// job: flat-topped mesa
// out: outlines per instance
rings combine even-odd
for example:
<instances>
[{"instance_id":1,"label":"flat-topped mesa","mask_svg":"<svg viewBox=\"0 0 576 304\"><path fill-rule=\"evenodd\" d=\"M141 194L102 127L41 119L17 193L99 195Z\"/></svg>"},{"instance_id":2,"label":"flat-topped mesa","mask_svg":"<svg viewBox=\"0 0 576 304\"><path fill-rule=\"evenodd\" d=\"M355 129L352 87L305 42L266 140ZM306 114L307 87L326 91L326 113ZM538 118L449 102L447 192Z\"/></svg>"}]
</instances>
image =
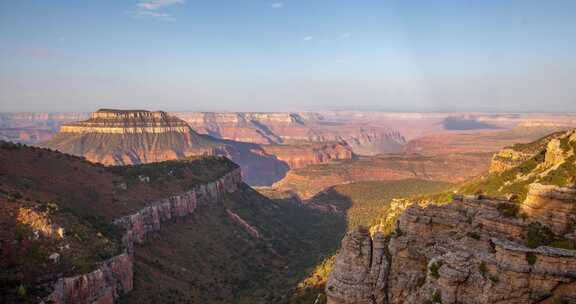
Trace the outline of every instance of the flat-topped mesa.
<instances>
[{"instance_id":1,"label":"flat-topped mesa","mask_svg":"<svg viewBox=\"0 0 576 304\"><path fill-rule=\"evenodd\" d=\"M144 110L121 110L101 109L91 114L89 119L84 121L63 124L60 129L60 133L92 133L115 134L128 134L151 133L156 134L172 132L183 133L188 133L190 129L186 122L176 117L168 115L166 112L160 111L151 112Z\"/></svg>"}]
</instances>

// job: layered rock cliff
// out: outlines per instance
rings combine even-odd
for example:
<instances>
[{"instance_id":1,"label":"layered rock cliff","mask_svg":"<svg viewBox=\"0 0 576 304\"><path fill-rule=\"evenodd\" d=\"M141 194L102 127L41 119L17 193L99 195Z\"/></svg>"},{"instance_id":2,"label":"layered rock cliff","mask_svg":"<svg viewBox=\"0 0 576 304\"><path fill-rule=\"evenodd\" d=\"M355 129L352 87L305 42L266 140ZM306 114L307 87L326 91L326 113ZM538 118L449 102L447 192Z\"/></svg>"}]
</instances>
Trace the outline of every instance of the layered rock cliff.
<instances>
[{"instance_id":1,"label":"layered rock cliff","mask_svg":"<svg viewBox=\"0 0 576 304\"><path fill-rule=\"evenodd\" d=\"M423 208L415 203L400 216L395 233L387 238L378 232L372 237L366 229L357 229L349 233L342 242L342 246L326 288L329 303L339 304L408 303L576 303L576 250L550 247L556 243L539 243L534 240L541 238L547 227L554 227L557 223L553 218L530 214L520 217L511 216L504 211L516 203L486 197L467 197L457 196L454 201L444 206L432 205ZM560 196L564 199L575 200L575 188L565 189L546 189L540 198ZM574 243L574 227L563 226L562 233L551 234L554 239ZM573 211L563 212L556 210L557 215L574 216ZM532 203L528 199L523 205L530 211Z\"/></svg>"},{"instance_id":2,"label":"layered rock cliff","mask_svg":"<svg viewBox=\"0 0 576 304\"><path fill-rule=\"evenodd\" d=\"M289 165L291 169L296 169L304 167L308 165L327 163L340 160L352 160L355 156L351 148L344 142L329 142L327 143L319 143L295 145L265 145L261 147L268 153L275 156L280 160L285 162Z\"/></svg>"},{"instance_id":3,"label":"layered rock cliff","mask_svg":"<svg viewBox=\"0 0 576 304\"><path fill-rule=\"evenodd\" d=\"M565 132L557 132L530 143L526 144L516 144L510 147L505 148L501 150L493 156L489 172L492 173L500 173L513 168L532 158L543 150L551 141L556 142L555 139L562 136Z\"/></svg>"}]
</instances>

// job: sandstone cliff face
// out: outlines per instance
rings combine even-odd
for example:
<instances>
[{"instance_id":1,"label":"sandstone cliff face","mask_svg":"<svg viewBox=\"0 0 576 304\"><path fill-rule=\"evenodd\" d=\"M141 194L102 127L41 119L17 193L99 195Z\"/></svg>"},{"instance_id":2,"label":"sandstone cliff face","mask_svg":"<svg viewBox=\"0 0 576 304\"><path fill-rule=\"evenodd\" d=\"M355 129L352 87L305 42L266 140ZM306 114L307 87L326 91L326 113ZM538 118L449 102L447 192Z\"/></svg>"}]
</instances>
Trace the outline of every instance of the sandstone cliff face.
<instances>
[{"instance_id":1,"label":"sandstone cliff face","mask_svg":"<svg viewBox=\"0 0 576 304\"><path fill-rule=\"evenodd\" d=\"M533 212L524 219L504 216L500 208L513 203L485 197L456 197L453 202L443 206L433 205L424 208L413 204L400 216L395 233L387 240L378 231L373 237L364 229L354 230L346 236L326 288L329 303L337 304L360 303L566 303L576 303L576 251L543 246L532 248L525 246L528 226L537 221L547 226L553 227L558 224L555 219ZM563 204L576 198L574 189L542 188L535 185L532 196L563 201L550 204ZM574 228L563 227L561 237L572 238ZM565 216L572 211L555 209L553 214ZM531 199L527 199L523 208L534 209Z\"/></svg>"},{"instance_id":2,"label":"sandstone cliff face","mask_svg":"<svg viewBox=\"0 0 576 304\"><path fill-rule=\"evenodd\" d=\"M522 206L522 211L526 213L529 217L540 223L549 227L554 232L560 235L573 232L569 230L576 228L576 213L574 212L576 207L576 188L564 187L557 187L549 185L543 185L536 183L530 185L527 197Z\"/></svg>"},{"instance_id":3,"label":"sandstone cliff face","mask_svg":"<svg viewBox=\"0 0 576 304\"><path fill-rule=\"evenodd\" d=\"M103 262L92 272L72 277L61 278L54 284L52 293L44 299L44 302L56 304L97 303L101 304L114 303L119 296L132 290L133 286L133 262L134 244L142 244L150 234L159 231L163 224L185 217L195 212L197 207L217 202L221 200L224 194L236 191L242 182L241 171L237 169L230 172L213 182L197 186L187 192L154 202L135 213L116 219L114 223L123 229L122 243L124 252Z\"/></svg>"}]
</instances>

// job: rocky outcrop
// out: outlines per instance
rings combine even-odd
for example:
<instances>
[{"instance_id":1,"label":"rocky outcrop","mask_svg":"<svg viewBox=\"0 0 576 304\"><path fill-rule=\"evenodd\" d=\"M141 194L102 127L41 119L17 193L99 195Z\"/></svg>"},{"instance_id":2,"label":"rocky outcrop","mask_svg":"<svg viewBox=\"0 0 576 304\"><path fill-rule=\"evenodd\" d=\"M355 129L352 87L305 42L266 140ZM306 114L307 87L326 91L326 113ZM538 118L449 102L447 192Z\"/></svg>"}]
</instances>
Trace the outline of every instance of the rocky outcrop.
<instances>
[{"instance_id":1,"label":"rocky outcrop","mask_svg":"<svg viewBox=\"0 0 576 304\"><path fill-rule=\"evenodd\" d=\"M493 156L489 169L489 173L498 173L503 172L517 166L518 165L534 156L534 153L528 153L520 151L510 148L506 148L501 150Z\"/></svg>"},{"instance_id":2,"label":"rocky outcrop","mask_svg":"<svg viewBox=\"0 0 576 304\"><path fill-rule=\"evenodd\" d=\"M132 290L133 285L133 262L134 244L142 244L150 234L159 231L164 223L170 222L190 215L200 206L214 203L221 200L225 194L237 191L242 181L240 169L235 169L213 182L199 185L188 191L159 201L153 202L146 207L132 214L117 219L113 222L124 230L122 238L123 252L103 262L92 272L72 277L61 278L54 284L52 293L44 299L45 303L61 304L92 303L104 304L113 303L119 296Z\"/></svg>"},{"instance_id":3,"label":"rocky outcrop","mask_svg":"<svg viewBox=\"0 0 576 304\"><path fill-rule=\"evenodd\" d=\"M531 218L550 228L557 234L563 234L571 232L572 229L576 229L576 215L575 211L576 205L576 187L558 187L550 185L544 185L536 183L530 185L527 197L523 203L521 209Z\"/></svg>"},{"instance_id":4,"label":"rocky outcrop","mask_svg":"<svg viewBox=\"0 0 576 304\"><path fill-rule=\"evenodd\" d=\"M330 275L326 291L329 296L330 303L339 304L351 303L360 304L369 304L385 300L387 283L386 279L388 275L389 266L389 261L386 255L386 247L387 243L383 236L378 233L372 239L368 230L362 227L359 227L346 234L342 242L341 252L337 257L335 263L334 270ZM376 290L383 291L379 293L373 292Z\"/></svg>"},{"instance_id":5,"label":"rocky outcrop","mask_svg":"<svg viewBox=\"0 0 576 304\"><path fill-rule=\"evenodd\" d=\"M415 204L406 209L397 222L396 230L387 241L378 233L372 236L365 230L355 230L346 236L336 260L336 264L329 278L326 289L329 304L368 303L372 304L407 303L576 303L576 251L544 246L532 248L526 246L527 228L534 221L540 221L540 216L529 214L525 219L505 216L502 209L514 203L495 198L466 196L456 196L453 202L442 206L430 205L424 208ZM574 191L562 188L544 190L554 200L575 199Z\"/></svg>"}]
</instances>

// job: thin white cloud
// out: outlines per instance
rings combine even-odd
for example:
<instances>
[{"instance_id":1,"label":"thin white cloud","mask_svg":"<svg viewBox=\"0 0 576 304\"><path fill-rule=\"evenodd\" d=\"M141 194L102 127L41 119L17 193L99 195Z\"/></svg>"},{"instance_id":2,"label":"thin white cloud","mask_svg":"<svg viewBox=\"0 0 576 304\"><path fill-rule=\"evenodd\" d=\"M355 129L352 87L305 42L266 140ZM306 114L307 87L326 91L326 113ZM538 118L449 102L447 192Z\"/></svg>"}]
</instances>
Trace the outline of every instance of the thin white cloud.
<instances>
[{"instance_id":1,"label":"thin white cloud","mask_svg":"<svg viewBox=\"0 0 576 304\"><path fill-rule=\"evenodd\" d=\"M352 34L348 32L340 34L337 38L337 40L346 40L351 38L352 36Z\"/></svg>"},{"instance_id":2,"label":"thin white cloud","mask_svg":"<svg viewBox=\"0 0 576 304\"><path fill-rule=\"evenodd\" d=\"M271 8L275 9L279 9L284 8L285 5L284 2L279 2L280 1L276 2L272 2L270 5Z\"/></svg>"},{"instance_id":3,"label":"thin white cloud","mask_svg":"<svg viewBox=\"0 0 576 304\"><path fill-rule=\"evenodd\" d=\"M303 41L310 41L314 39L313 36L305 36L304 38L303 36Z\"/></svg>"},{"instance_id":4,"label":"thin white cloud","mask_svg":"<svg viewBox=\"0 0 576 304\"><path fill-rule=\"evenodd\" d=\"M130 12L133 17L142 18L152 18L162 20L174 20L173 16L169 13L164 10L170 7L177 5L181 5L185 3L185 0L139 0L134 11Z\"/></svg>"},{"instance_id":5,"label":"thin white cloud","mask_svg":"<svg viewBox=\"0 0 576 304\"><path fill-rule=\"evenodd\" d=\"M157 10L163 7L171 6L177 4L184 4L185 0L140 0L137 5L138 8L145 10Z\"/></svg>"}]
</instances>

